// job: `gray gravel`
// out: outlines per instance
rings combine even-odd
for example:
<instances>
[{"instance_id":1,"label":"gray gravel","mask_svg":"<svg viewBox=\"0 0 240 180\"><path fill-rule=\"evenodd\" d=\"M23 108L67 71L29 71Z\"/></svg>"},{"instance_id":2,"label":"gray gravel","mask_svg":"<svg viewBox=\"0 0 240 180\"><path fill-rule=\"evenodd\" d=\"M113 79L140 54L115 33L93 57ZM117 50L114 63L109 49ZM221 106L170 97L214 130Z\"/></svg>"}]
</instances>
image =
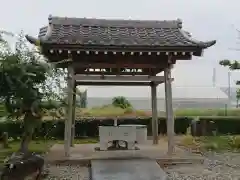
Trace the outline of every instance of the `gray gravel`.
<instances>
[{"instance_id":1,"label":"gray gravel","mask_svg":"<svg viewBox=\"0 0 240 180\"><path fill-rule=\"evenodd\" d=\"M165 169L168 175L168 179L171 180L198 180L196 179L203 180L240 180L240 154L238 153L223 153L225 154L212 153L210 152L205 154L205 160L203 164L191 165L184 165L172 166Z\"/></svg>"},{"instance_id":2,"label":"gray gravel","mask_svg":"<svg viewBox=\"0 0 240 180\"><path fill-rule=\"evenodd\" d=\"M189 164L182 165L170 166L164 169L168 176L168 180L240 180L240 153L213 153L209 152L205 154L205 160L203 164L187 165ZM49 176L45 180L90 180L89 173L89 168L84 166L79 166L75 165L69 166L65 166L49 166L46 168L49 172Z\"/></svg>"},{"instance_id":3,"label":"gray gravel","mask_svg":"<svg viewBox=\"0 0 240 180\"><path fill-rule=\"evenodd\" d=\"M47 171L49 175L44 179L47 180L88 180L90 179L89 174L89 168L84 166L72 165L67 165L69 166L63 165L59 166L49 165L47 166L45 171Z\"/></svg>"}]
</instances>

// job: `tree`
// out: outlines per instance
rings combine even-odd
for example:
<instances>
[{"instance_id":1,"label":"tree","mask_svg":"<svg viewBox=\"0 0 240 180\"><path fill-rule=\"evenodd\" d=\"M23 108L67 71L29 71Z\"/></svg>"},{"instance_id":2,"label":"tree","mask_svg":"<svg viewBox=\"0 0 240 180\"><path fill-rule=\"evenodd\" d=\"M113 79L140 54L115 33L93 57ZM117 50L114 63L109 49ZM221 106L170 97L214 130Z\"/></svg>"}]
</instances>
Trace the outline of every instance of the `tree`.
<instances>
[{"instance_id":1,"label":"tree","mask_svg":"<svg viewBox=\"0 0 240 180\"><path fill-rule=\"evenodd\" d=\"M132 106L130 102L124 97L122 96L117 96L119 97L114 97L112 100L112 105L116 107L119 107L123 109L131 108Z\"/></svg>"},{"instance_id":2,"label":"tree","mask_svg":"<svg viewBox=\"0 0 240 180\"><path fill-rule=\"evenodd\" d=\"M240 62L236 60L231 61L226 59L225 60L221 60L219 64L223 66L227 67L232 71L239 70L240 68ZM236 105L238 108L238 104L240 97L240 92L238 91L240 91L238 88L236 91L236 95L237 105ZM236 85L240 85L240 81L238 81L240 80L236 81Z\"/></svg>"},{"instance_id":3,"label":"tree","mask_svg":"<svg viewBox=\"0 0 240 180\"><path fill-rule=\"evenodd\" d=\"M236 70L240 70L240 62L236 60L231 61L226 59L225 60L221 60L219 64L223 66L227 67L232 71ZM240 81L237 81L236 84L239 85L240 85Z\"/></svg>"},{"instance_id":4,"label":"tree","mask_svg":"<svg viewBox=\"0 0 240 180\"><path fill-rule=\"evenodd\" d=\"M5 38L4 40L3 35L12 36L14 36L14 34L10 32L2 30L0 30L0 41L1 43L5 42L6 44Z\"/></svg>"},{"instance_id":5,"label":"tree","mask_svg":"<svg viewBox=\"0 0 240 180\"><path fill-rule=\"evenodd\" d=\"M77 89L76 91L76 95L78 95L80 99L79 104L81 108L86 108L87 106L87 90L82 91Z\"/></svg>"},{"instance_id":6,"label":"tree","mask_svg":"<svg viewBox=\"0 0 240 180\"><path fill-rule=\"evenodd\" d=\"M34 131L36 127L40 124L43 114L43 110L46 108L42 102L50 97L51 91L45 91L46 87L48 87L48 77L51 77L50 70L52 69L47 62L43 60L39 54L37 54L35 50L31 50L26 44L25 38L22 32L15 45L15 50L12 50L9 45L5 40L1 40L0 53L0 97L3 101L10 118L22 119L23 123L24 131L22 138L21 145L19 151L23 153L28 152L28 146L31 139Z\"/></svg>"},{"instance_id":7,"label":"tree","mask_svg":"<svg viewBox=\"0 0 240 180\"><path fill-rule=\"evenodd\" d=\"M220 62L219 64L223 66L228 67L231 71L238 70L240 69L240 62L239 62L236 60L231 61L226 59L221 61ZM238 107L240 96L240 91L238 88L236 91L236 97L237 103L236 107ZM240 81L236 81L236 85L240 85Z\"/></svg>"},{"instance_id":8,"label":"tree","mask_svg":"<svg viewBox=\"0 0 240 180\"><path fill-rule=\"evenodd\" d=\"M223 66L227 67L231 70L233 71L235 70L239 70L240 68L240 62L236 60L232 60L224 59L226 60L221 60L219 64ZM237 103L236 107L238 107L240 96L240 89L237 89L236 92L236 97ZM240 81L238 81L240 80L236 81L236 85L240 85ZM240 31L238 30L237 30L239 34L240 36ZM240 49L236 49L234 50L238 50Z\"/></svg>"}]
</instances>

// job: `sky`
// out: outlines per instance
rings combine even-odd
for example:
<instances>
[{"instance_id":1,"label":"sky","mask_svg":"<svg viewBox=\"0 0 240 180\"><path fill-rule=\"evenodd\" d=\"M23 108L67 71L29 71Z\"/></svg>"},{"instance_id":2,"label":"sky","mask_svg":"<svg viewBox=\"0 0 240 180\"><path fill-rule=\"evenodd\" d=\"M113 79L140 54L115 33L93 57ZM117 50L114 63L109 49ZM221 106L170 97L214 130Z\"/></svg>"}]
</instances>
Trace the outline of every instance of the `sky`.
<instances>
[{"instance_id":1,"label":"sky","mask_svg":"<svg viewBox=\"0 0 240 180\"><path fill-rule=\"evenodd\" d=\"M181 61L176 64L173 71L174 83L175 86L212 86L213 68L216 68L216 86L228 86L228 69L219 65L219 60L226 59L237 60L240 55L240 51L232 50L240 47L237 29L240 29L240 18L239 13L240 1L234 0L229 1L223 0L203 0L199 1L195 0L124 0L117 1L111 0L70 0L66 1L60 0L0 0L1 9L0 14L0 29L17 33L22 30L28 35L37 36L40 27L48 25L48 15L70 17L102 18L152 20L175 20L179 18L183 20L183 29L190 32L194 38L202 41L217 40L217 44L204 52L203 57L198 58L194 57L191 61ZM240 72L231 72L231 85L234 86L237 79L240 79Z\"/></svg>"}]
</instances>

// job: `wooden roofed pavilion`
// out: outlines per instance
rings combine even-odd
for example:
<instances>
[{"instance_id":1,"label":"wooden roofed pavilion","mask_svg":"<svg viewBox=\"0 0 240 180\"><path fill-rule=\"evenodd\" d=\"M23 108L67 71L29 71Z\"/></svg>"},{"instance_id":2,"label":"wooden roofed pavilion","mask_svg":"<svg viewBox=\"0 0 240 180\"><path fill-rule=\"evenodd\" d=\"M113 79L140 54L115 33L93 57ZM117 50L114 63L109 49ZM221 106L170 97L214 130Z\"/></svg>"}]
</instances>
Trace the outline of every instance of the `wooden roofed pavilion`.
<instances>
[{"instance_id":1,"label":"wooden roofed pavilion","mask_svg":"<svg viewBox=\"0 0 240 180\"><path fill-rule=\"evenodd\" d=\"M171 69L177 60L191 60L193 56L202 56L203 50L217 43L213 41L204 42L193 39L189 33L183 30L181 20L165 21L117 20L57 17L49 16L47 26L41 28L37 38L27 35L26 38L31 43L41 47L41 52L51 63L57 63L58 68L68 68L69 72L68 80L69 112L65 125L65 148L66 156L69 156L70 143L71 131L74 132L74 109L72 105L75 100L74 93L76 85L124 85L128 86L133 85L140 85L151 86L152 98L152 117L153 141L154 145L158 143L156 87L160 83L165 83L165 90L168 133L169 139L169 153L172 153L174 148L174 121L172 105L171 74ZM158 76L156 75L164 70L164 76Z\"/></svg>"}]
</instances>

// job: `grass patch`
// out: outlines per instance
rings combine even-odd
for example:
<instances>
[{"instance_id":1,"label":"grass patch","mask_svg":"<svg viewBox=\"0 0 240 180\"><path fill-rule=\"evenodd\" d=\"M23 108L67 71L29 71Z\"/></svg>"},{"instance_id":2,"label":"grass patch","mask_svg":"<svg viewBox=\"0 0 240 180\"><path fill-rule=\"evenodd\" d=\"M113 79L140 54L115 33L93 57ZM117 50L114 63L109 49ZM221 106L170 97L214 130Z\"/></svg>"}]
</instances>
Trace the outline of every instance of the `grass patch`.
<instances>
[{"instance_id":1,"label":"grass patch","mask_svg":"<svg viewBox=\"0 0 240 180\"><path fill-rule=\"evenodd\" d=\"M114 107L110 105L108 106L97 107L89 109L84 109L76 108L76 116L77 118L86 117L115 117L117 116L122 117L127 116L146 117L150 117L151 115L151 111L147 111L131 109L127 108L128 109L122 109L118 107ZM192 117L196 116L205 117L214 117L212 116L219 117L224 117L228 116L235 117L240 117L240 109L228 109L227 111L224 109L179 109L174 112L175 116L178 117ZM158 112L158 116L161 117L165 117L165 112Z\"/></svg>"},{"instance_id":2,"label":"grass patch","mask_svg":"<svg viewBox=\"0 0 240 180\"><path fill-rule=\"evenodd\" d=\"M98 143L99 142L98 138L88 138L84 139L75 139L74 142L76 144L89 144Z\"/></svg>"},{"instance_id":3,"label":"grass patch","mask_svg":"<svg viewBox=\"0 0 240 180\"><path fill-rule=\"evenodd\" d=\"M106 105L97 107L89 108L82 108L76 107L76 119L80 119L84 117L136 117L150 117L151 115L151 111L138 110L131 108L123 109L119 107L115 107L111 105ZM197 116L204 117L235 117L240 117L240 108L224 109L193 109L190 108L186 109L177 109L173 114L177 117L193 117ZM44 117L43 116L43 120L49 120L65 118L63 114L60 115L59 113L51 111L47 111ZM161 117L165 117L165 112L160 111L162 112L158 112L158 116ZM3 114L4 110L2 107L2 112ZM0 112L0 118L2 115L0 110ZM65 112L62 109L61 112Z\"/></svg>"},{"instance_id":4,"label":"grass patch","mask_svg":"<svg viewBox=\"0 0 240 180\"><path fill-rule=\"evenodd\" d=\"M32 141L30 144L29 148L31 152L35 152L41 154L43 154L48 151L51 146L56 142L53 141ZM20 146L20 142L16 141L14 142L10 142L8 148L0 149L0 164L4 163L4 161L7 157L11 156L14 152L18 151L18 150Z\"/></svg>"},{"instance_id":5,"label":"grass patch","mask_svg":"<svg viewBox=\"0 0 240 180\"><path fill-rule=\"evenodd\" d=\"M181 139L179 144L186 147L191 149L195 149L197 148L202 151L208 151L210 150L220 152L229 151L240 152L240 135L236 136L218 136L200 137L193 137L189 135L187 136L185 136Z\"/></svg>"},{"instance_id":6,"label":"grass patch","mask_svg":"<svg viewBox=\"0 0 240 180\"><path fill-rule=\"evenodd\" d=\"M29 148L31 152L35 152L39 154L43 154L47 152L50 148L50 147L56 143L64 144L63 143L65 142L62 140L46 140L48 141L40 140L35 140L37 141L32 141L29 146ZM10 156L19 149L20 145L20 141L12 141L14 142L9 142L9 148L1 149L0 150L0 166L3 164L5 159ZM83 139L75 139L74 142L76 144L84 144L97 143L98 141L98 139L96 138L85 138Z\"/></svg>"},{"instance_id":7,"label":"grass patch","mask_svg":"<svg viewBox=\"0 0 240 180\"><path fill-rule=\"evenodd\" d=\"M99 142L98 138L85 138L83 139L74 139L74 144L91 144L98 143ZM59 140L55 143L63 144L65 142L63 140Z\"/></svg>"},{"instance_id":8,"label":"grass patch","mask_svg":"<svg viewBox=\"0 0 240 180\"><path fill-rule=\"evenodd\" d=\"M96 107L89 109L80 109L77 111L76 112L77 115L84 116L95 116L106 117L113 116L124 115L125 110L121 108L117 107L109 106L104 106L100 107Z\"/></svg>"},{"instance_id":9,"label":"grass patch","mask_svg":"<svg viewBox=\"0 0 240 180\"><path fill-rule=\"evenodd\" d=\"M107 106L96 107L89 109L80 109L76 110L76 117L80 117L78 118L85 117L108 117L125 116L130 116L145 117L149 116L149 113L141 110L136 110L132 108L129 108L123 109L119 107L115 107L111 105L105 105Z\"/></svg>"}]
</instances>

